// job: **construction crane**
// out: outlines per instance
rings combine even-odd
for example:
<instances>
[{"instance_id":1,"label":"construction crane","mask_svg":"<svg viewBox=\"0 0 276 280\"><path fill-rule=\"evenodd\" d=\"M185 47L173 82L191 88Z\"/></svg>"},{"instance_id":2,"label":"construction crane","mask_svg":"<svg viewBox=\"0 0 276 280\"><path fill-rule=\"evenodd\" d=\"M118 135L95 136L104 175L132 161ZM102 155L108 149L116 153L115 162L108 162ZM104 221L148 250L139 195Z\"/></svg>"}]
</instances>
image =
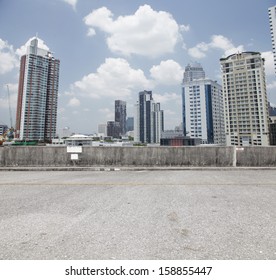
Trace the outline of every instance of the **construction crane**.
<instances>
[{"instance_id":1,"label":"construction crane","mask_svg":"<svg viewBox=\"0 0 276 280\"><path fill-rule=\"evenodd\" d=\"M14 131L12 117L12 112L11 107L10 96L9 85L7 84L8 100L9 109L10 123L10 128L6 131L5 131L3 135L0 135L0 145L1 145L6 141L10 141L14 139Z\"/></svg>"},{"instance_id":2,"label":"construction crane","mask_svg":"<svg viewBox=\"0 0 276 280\"><path fill-rule=\"evenodd\" d=\"M10 95L9 86L7 83L6 87L7 85L8 99L9 108L10 122L10 127L13 128L12 119L12 113L11 108Z\"/></svg>"}]
</instances>

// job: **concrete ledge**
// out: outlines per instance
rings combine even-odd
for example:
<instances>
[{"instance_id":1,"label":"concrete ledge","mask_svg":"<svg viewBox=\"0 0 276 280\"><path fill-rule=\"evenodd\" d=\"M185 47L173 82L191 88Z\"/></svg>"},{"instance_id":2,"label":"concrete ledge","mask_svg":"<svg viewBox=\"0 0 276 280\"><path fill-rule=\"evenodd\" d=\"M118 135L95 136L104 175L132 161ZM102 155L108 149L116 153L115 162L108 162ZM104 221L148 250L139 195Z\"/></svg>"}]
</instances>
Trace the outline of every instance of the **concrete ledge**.
<instances>
[{"instance_id":1,"label":"concrete ledge","mask_svg":"<svg viewBox=\"0 0 276 280\"><path fill-rule=\"evenodd\" d=\"M41 167L62 168L71 168L71 170L82 168L104 168L107 166L111 168L143 168L149 169L160 168L181 168L179 169L194 167L200 168L213 167L276 167L276 146L264 147L246 147L242 148L230 147L138 147L83 147L82 152L77 155L76 159L72 159L71 154L65 147L35 146L21 146L19 147L11 146L0 148L0 167L12 168Z\"/></svg>"},{"instance_id":2,"label":"concrete ledge","mask_svg":"<svg viewBox=\"0 0 276 280\"><path fill-rule=\"evenodd\" d=\"M117 168L111 167L0 167L0 172L7 171L58 171L56 172L63 171L67 171L72 172L76 171L95 172L106 172L131 171L135 172L144 171L188 171L194 170L199 171L230 171L253 170L275 170L276 172L276 167L143 167L115 167Z\"/></svg>"}]
</instances>

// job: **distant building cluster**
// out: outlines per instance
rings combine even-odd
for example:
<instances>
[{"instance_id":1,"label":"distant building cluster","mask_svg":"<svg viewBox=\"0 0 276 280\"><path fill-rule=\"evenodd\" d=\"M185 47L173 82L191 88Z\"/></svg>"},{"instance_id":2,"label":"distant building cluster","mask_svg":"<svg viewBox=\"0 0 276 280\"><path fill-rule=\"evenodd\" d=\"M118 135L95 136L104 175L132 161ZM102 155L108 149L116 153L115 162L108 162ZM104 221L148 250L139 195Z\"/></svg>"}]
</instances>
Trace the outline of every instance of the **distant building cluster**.
<instances>
[{"instance_id":1,"label":"distant building cluster","mask_svg":"<svg viewBox=\"0 0 276 280\"><path fill-rule=\"evenodd\" d=\"M119 100L115 100L115 112L114 121L109 121L105 124L99 124L98 127L98 135L101 137L110 137L118 139L123 137L127 135L127 133L133 131L134 127L133 126L133 117L128 117L127 119L127 110L126 101Z\"/></svg>"},{"instance_id":2,"label":"distant building cluster","mask_svg":"<svg viewBox=\"0 0 276 280\"><path fill-rule=\"evenodd\" d=\"M135 136L134 140L137 142L146 143L160 143L161 133L164 129L164 113L161 109L160 103L155 103L153 99L152 92L146 90L139 93L138 100L136 107L135 131Z\"/></svg>"},{"instance_id":3,"label":"distant building cluster","mask_svg":"<svg viewBox=\"0 0 276 280\"><path fill-rule=\"evenodd\" d=\"M132 139L137 143L170 146L197 145L202 144L246 146L261 146L276 145L276 108L269 104L266 89L266 80L264 64L264 60L259 52L248 51L246 52L236 53L220 59L222 78L222 86L217 82L206 77L203 67L198 63L190 63L185 68L181 85L182 103L175 106L182 106L182 115L181 120L183 124L174 130L165 130L164 125L165 113L160 103L155 102L152 91L144 90L138 93L135 116L127 117L127 101L115 100L114 113L114 119L98 125L98 132L97 139L103 139L107 137L111 139ZM38 39L34 38L27 49L26 54L21 57L16 117L15 138L22 140L35 140L43 142L51 142L56 135L59 77L60 61L49 51L38 47ZM270 28L274 57L275 71L276 69L276 6L269 8ZM73 136L68 126L59 133L64 139ZM0 122L0 135L4 135L9 128ZM75 143L80 137L74 137L66 142ZM92 138L87 138L85 143L90 143Z\"/></svg>"}]
</instances>

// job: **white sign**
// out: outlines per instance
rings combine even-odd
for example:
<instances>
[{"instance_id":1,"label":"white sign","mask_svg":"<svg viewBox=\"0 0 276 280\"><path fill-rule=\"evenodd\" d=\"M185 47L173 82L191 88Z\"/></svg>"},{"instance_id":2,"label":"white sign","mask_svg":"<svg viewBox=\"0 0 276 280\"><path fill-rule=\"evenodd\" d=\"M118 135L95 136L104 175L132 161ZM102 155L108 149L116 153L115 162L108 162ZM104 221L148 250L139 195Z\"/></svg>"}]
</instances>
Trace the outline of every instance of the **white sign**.
<instances>
[{"instance_id":1,"label":"white sign","mask_svg":"<svg viewBox=\"0 0 276 280\"><path fill-rule=\"evenodd\" d=\"M78 154L71 154L71 160L78 160Z\"/></svg>"},{"instance_id":2,"label":"white sign","mask_svg":"<svg viewBox=\"0 0 276 280\"><path fill-rule=\"evenodd\" d=\"M67 146L67 153L82 153L82 146Z\"/></svg>"}]
</instances>

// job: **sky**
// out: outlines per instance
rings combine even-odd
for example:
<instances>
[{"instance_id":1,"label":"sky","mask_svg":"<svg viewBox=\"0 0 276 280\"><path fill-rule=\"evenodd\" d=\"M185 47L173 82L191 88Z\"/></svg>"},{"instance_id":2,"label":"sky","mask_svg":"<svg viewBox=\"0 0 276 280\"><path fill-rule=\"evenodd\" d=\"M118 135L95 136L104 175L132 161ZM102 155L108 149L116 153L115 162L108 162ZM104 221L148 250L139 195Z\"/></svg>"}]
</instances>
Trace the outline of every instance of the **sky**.
<instances>
[{"instance_id":1,"label":"sky","mask_svg":"<svg viewBox=\"0 0 276 280\"><path fill-rule=\"evenodd\" d=\"M50 50L56 59L61 59L57 125L57 133L64 127L69 127L71 132L89 134L97 132L99 124L114 120L114 104L117 99L127 101L127 117L134 116L139 91L151 90L155 101L161 103L161 107L164 111L165 129L173 129L182 122L181 84L185 67L188 63L199 62L204 69L207 77L221 84L220 58L242 51L259 51L265 60L268 100L276 105L276 78L274 68L268 13L268 8L276 5L275 0L166 0L145 1L137 0L126 1L120 0L0 0L0 123L10 125L10 120L7 84L9 88L13 127L15 124L20 58L25 52L29 41L37 35L39 39L39 46Z\"/></svg>"}]
</instances>

